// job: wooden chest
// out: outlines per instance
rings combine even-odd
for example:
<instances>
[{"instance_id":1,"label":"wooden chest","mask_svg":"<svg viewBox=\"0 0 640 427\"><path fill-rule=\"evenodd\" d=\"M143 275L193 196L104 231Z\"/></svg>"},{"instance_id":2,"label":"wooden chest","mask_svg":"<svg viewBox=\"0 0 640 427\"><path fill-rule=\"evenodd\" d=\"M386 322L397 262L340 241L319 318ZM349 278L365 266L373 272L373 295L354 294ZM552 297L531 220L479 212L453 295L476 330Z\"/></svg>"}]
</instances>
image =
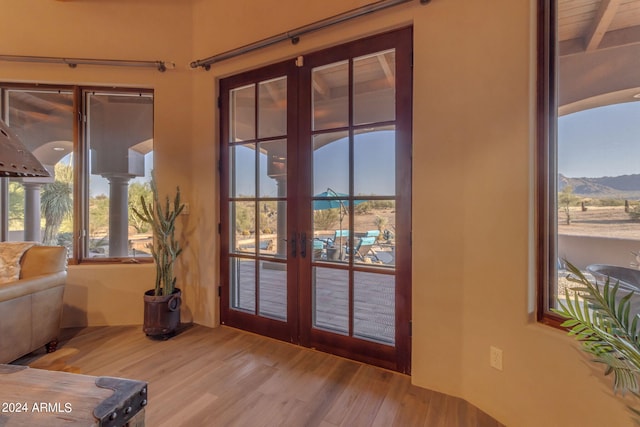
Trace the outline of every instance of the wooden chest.
<instances>
[{"instance_id":1,"label":"wooden chest","mask_svg":"<svg viewBox=\"0 0 640 427\"><path fill-rule=\"evenodd\" d=\"M28 368L24 366L4 365L0 364L0 427L26 426L31 427L84 426L117 427L123 426L136 427L144 427L144 408L147 403L147 382L111 377L97 377L85 375Z\"/></svg>"}]
</instances>

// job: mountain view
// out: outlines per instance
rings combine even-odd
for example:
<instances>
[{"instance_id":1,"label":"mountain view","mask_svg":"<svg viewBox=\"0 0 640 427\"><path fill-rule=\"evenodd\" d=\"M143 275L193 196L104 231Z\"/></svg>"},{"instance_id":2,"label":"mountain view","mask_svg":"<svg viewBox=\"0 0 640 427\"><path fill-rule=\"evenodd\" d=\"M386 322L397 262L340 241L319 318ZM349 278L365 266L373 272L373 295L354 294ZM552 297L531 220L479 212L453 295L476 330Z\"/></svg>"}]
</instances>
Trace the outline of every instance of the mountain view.
<instances>
[{"instance_id":1,"label":"mountain view","mask_svg":"<svg viewBox=\"0 0 640 427\"><path fill-rule=\"evenodd\" d=\"M595 178L569 178L559 173L558 180L558 190L561 191L567 186L571 186L575 195L580 195L595 198L640 198L640 174L621 175L612 177L608 176Z\"/></svg>"}]
</instances>

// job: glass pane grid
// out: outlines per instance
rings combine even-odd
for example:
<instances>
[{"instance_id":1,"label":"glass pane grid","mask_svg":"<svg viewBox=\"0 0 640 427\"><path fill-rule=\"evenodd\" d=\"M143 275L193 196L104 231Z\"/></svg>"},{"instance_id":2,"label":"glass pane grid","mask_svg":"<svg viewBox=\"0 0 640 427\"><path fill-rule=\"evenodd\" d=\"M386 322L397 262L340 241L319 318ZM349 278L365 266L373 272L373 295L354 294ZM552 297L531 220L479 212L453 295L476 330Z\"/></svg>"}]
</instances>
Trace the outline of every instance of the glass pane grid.
<instances>
[{"instance_id":1,"label":"glass pane grid","mask_svg":"<svg viewBox=\"0 0 640 427\"><path fill-rule=\"evenodd\" d=\"M395 345L395 198L396 194L395 75L395 51L391 50L353 59L353 84L349 91L348 62L332 64L313 70L313 184L312 210L314 234L312 260L314 286L313 323L314 328L388 345ZM347 108L353 108L352 123L348 123ZM329 101L326 93L330 93L335 96ZM330 81L333 85L330 91L326 90Z\"/></svg>"},{"instance_id":2,"label":"glass pane grid","mask_svg":"<svg viewBox=\"0 0 640 427\"><path fill-rule=\"evenodd\" d=\"M312 146L311 195L311 205L302 207L304 212L313 214L313 237L307 248L311 250L311 326L315 329L380 344L395 346L395 205L396 201L395 68L395 53L394 49L317 67L311 70L311 130ZM238 256L254 259L256 267L254 293L256 315L276 319L286 316L286 304L280 305L287 291L276 286L287 282L286 266L287 248L279 243L286 238L287 188L278 188L287 178L287 156L286 121L279 106L286 100L286 79L256 82L253 86L254 134L243 142L250 142L255 151L251 167L255 171L251 179L255 183L250 195L242 196L237 192L229 198L231 203L254 203L254 231L249 231L254 247L252 252ZM231 142L230 147L245 145Z\"/></svg>"},{"instance_id":3,"label":"glass pane grid","mask_svg":"<svg viewBox=\"0 0 640 427\"><path fill-rule=\"evenodd\" d=\"M259 269L251 274L244 273L245 279L231 283L236 289L235 298L240 298L235 305L232 294L232 307L263 317L287 321L287 276L286 265L287 247L286 237L287 183L287 80L285 76L256 83L232 90L230 99L231 119L230 125L232 136L229 143L229 184L230 243L231 253L241 254L256 263Z\"/></svg>"}]
</instances>

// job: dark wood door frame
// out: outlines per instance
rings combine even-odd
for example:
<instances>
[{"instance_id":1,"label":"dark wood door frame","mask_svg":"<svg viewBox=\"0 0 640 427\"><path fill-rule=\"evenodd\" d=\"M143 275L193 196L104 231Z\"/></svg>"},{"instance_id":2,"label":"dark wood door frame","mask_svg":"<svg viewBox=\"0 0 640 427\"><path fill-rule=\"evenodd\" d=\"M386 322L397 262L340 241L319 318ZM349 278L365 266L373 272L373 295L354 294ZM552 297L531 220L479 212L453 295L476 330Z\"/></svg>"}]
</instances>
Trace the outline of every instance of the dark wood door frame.
<instances>
[{"instance_id":1,"label":"dark wood door frame","mask_svg":"<svg viewBox=\"0 0 640 427\"><path fill-rule=\"evenodd\" d=\"M409 374L411 363L411 158L412 124L412 28L408 27L309 54L304 56L304 65L297 67L293 59L221 80L220 86L221 124L221 160L220 164L221 182L221 322L264 335L314 348ZM312 217L308 209L298 209L312 204L310 187L312 166L310 152L309 143L311 136L311 96L309 90L311 86L311 70L315 67L380 51L395 48L396 62L396 103L395 107L396 151L396 207L402 206L396 211L396 240L404 243L396 247L395 281L396 285L395 306L395 345L391 346L340 335L313 328L311 315L312 303L312 262L310 257L302 258L300 252L289 245L287 264L287 323L265 318L230 309L229 243L231 230L228 212L224 214L229 198L229 166L228 162L229 114L229 94L231 89L277 76L287 76L288 95L287 131L288 149L287 174L297 179L288 180L287 205L287 235L289 242L295 242L298 250L302 235L311 236L306 241L308 253L313 235ZM347 267L353 276L353 271L369 271L365 267L352 265Z\"/></svg>"}]
</instances>

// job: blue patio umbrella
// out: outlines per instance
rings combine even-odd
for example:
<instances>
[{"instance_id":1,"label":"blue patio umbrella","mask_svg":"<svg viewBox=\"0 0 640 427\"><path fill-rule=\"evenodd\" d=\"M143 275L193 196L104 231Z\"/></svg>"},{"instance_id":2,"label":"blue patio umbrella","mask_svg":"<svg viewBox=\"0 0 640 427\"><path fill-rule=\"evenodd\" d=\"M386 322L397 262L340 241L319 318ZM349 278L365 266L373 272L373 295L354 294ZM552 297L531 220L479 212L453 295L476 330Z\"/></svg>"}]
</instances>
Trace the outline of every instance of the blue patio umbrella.
<instances>
[{"instance_id":1,"label":"blue patio umbrella","mask_svg":"<svg viewBox=\"0 0 640 427\"><path fill-rule=\"evenodd\" d=\"M328 187L327 191L314 195L314 198L319 198L313 201L313 209L316 210L339 209L339 228L342 232L342 224L344 215L348 214L349 196L343 193L338 193ZM354 206L365 202L367 200L353 200L353 204ZM340 247L340 255L342 252L342 247Z\"/></svg>"},{"instance_id":2,"label":"blue patio umbrella","mask_svg":"<svg viewBox=\"0 0 640 427\"><path fill-rule=\"evenodd\" d=\"M329 188L328 187L327 191L314 195L314 199L316 198L318 199L313 201L313 210L323 210L337 208L341 208L341 212L347 212L348 202L348 195L343 193L338 193ZM362 203L367 200L354 200L353 202L354 206Z\"/></svg>"}]
</instances>

